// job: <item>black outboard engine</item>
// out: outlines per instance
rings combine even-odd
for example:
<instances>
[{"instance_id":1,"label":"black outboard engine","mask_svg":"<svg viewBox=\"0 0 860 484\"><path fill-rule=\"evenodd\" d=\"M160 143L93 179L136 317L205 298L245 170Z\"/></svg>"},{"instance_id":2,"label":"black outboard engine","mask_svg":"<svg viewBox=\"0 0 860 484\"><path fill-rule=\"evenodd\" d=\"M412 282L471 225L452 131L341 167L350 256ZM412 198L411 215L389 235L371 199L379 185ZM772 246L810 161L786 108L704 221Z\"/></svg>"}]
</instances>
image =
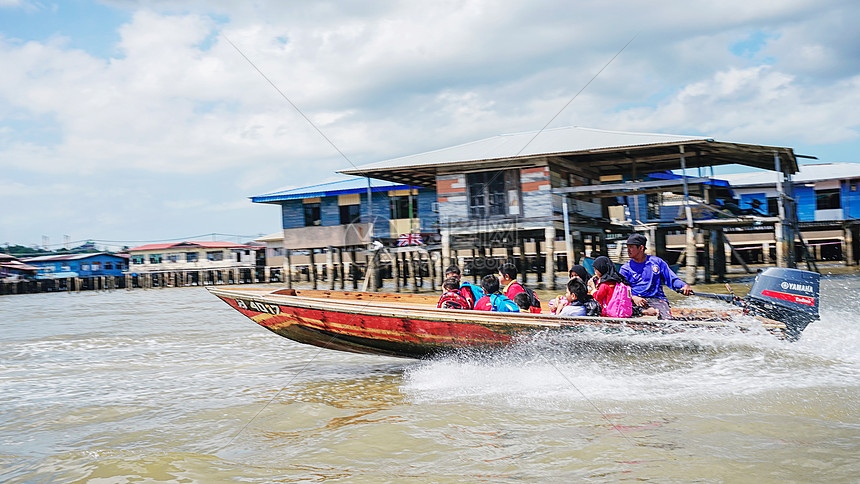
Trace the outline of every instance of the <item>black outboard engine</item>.
<instances>
[{"instance_id":1,"label":"black outboard engine","mask_svg":"<svg viewBox=\"0 0 860 484\"><path fill-rule=\"evenodd\" d=\"M759 272L749 293L744 299L746 312L783 322L786 326L786 336L789 341L796 341L808 324L819 319L819 273L795 269L771 267Z\"/></svg>"}]
</instances>

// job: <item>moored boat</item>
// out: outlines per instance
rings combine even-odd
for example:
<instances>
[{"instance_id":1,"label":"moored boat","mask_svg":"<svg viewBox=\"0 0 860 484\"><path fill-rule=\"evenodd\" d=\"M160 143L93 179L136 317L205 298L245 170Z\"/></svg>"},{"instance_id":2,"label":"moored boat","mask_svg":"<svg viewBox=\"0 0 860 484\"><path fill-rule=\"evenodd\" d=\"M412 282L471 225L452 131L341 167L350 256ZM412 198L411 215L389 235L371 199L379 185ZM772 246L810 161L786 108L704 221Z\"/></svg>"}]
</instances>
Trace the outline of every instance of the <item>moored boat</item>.
<instances>
[{"instance_id":1,"label":"moored boat","mask_svg":"<svg viewBox=\"0 0 860 484\"><path fill-rule=\"evenodd\" d=\"M672 308L673 319L582 317L568 319L548 314L510 313L436 309L435 304L439 296L281 289L277 290L221 287L209 287L209 291L258 324L279 335L298 342L331 349L360 353L415 358L421 358L457 349L502 347L544 332L617 331L627 330L655 333L675 333L695 328L748 330L757 326L787 339L796 339L809 322L818 318L818 274L788 269L775 269L783 272L767 274L772 268L759 275L748 297L743 300L727 295L712 295L744 307L721 310L698 308Z\"/></svg>"}]
</instances>

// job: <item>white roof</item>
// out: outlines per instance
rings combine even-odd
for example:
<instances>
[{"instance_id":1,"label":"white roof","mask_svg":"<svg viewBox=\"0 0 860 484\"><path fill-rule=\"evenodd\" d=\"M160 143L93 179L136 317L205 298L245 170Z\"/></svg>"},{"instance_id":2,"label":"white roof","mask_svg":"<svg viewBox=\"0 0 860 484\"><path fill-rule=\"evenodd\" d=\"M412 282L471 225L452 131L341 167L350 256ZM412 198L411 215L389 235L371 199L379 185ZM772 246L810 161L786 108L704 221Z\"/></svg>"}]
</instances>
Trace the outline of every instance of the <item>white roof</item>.
<instances>
[{"instance_id":1,"label":"white roof","mask_svg":"<svg viewBox=\"0 0 860 484\"><path fill-rule=\"evenodd\" d=\"M794 175L792 179L794 183L806 183L820 181L860 178L860 163L823 163L821 164L814 164L800 165L798 173ZM776 185L776 172L761 172L726 174L719 175L719 178L727 181L733 186L737 187L761 185Z\"/></svg>"},{"instance_id":2,"label":"white roof","mask_svg":"<svg viewBox=\"0 0 860 484\"><path fill-rule=\"evenodd\" d=\"M611 131L573 126L548 129L541 131L536 131L502 135L437 150L364 165L348 170L343 170L342 173L357 173L367 169L379 169L412 166L420 166L522 157L538 155L576 152L658 144L667 144L692 141L712 141L712 138L680 135Z\"/></svg>"},{"instance_id":3,"label":"white roof","mask_svg":"<svg viewBox=\"0 0 860 484\"><path fill-rule=\"evenodd\" d=\"M265 236L254 239L255 241L262 242L272 242L283 241L283 231L279 231Z\"/></svg>"}]
</instances>

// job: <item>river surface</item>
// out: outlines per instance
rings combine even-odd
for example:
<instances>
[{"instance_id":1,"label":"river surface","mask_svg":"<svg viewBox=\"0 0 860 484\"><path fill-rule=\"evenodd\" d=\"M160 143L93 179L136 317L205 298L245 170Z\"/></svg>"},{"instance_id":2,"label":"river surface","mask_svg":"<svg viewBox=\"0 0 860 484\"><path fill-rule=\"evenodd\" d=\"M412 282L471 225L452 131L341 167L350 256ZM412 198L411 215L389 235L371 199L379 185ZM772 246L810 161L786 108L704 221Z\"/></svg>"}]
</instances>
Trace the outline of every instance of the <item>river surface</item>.
<instances>
[{"instance_id":1,"label":"river surface","mask_svg":"<svg viewBox=\"0 0 860 484\"><path fill-rule=\"evenodd\" d=\"M536 341L501 353L461 355L422 361L349 354L302 345L269 333L200 288L0 296L0 482L184 483L255 482L597 482L642 481L659 483L782 482L859 482L860 466L860 277L822 278L822 320L809 326L798 343L787 343L765 333L731 334L698 333L666 336L580 334Z\"/></svg>"}]
</instances>

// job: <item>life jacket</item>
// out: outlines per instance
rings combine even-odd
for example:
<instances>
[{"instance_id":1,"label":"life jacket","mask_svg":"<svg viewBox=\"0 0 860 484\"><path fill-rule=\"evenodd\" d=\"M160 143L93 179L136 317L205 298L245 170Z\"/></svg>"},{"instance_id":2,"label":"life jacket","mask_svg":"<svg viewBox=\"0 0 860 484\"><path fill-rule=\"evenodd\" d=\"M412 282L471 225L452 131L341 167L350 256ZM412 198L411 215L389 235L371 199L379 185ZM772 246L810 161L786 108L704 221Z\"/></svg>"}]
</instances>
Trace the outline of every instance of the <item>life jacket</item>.
<instances>
[{"instance_id":1,"label":"life jacket","mask_svg":"<svg viewBox=\"0 0 860 484\"><path fill-rule=\"evenodd\" d=\"M478 286L471 284L467 282L463 282L459 291L460 295L467 301L468 305L468 309L474 309L476 303L480 298L484 296L484 292L482 288Z\"/></svg>"},{"instance_id":2,"label":"life jacket","mask_svg":"<svg viewBox=\"0 0 860 484\"><path fill-rule=\"evenodd\" d=\"M632 301L630 294L630 287L620 282L615 285L611 298L603 309L603 316L626 318L631 317L633 312Z\"/></svg>"},{"instance_id":3,"label":"life jacket","mask_svg":"<svg viewBox=\"0 0 860 484\"><path fill-rule=\"evenodd\" d=\"M446 291L440 298L437 304L437 308L450 309L456 309L467 310L471 308L467 300L457 291Z\"/></svg>"}]
</instances>

